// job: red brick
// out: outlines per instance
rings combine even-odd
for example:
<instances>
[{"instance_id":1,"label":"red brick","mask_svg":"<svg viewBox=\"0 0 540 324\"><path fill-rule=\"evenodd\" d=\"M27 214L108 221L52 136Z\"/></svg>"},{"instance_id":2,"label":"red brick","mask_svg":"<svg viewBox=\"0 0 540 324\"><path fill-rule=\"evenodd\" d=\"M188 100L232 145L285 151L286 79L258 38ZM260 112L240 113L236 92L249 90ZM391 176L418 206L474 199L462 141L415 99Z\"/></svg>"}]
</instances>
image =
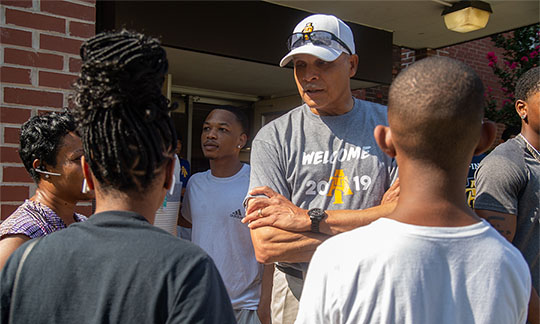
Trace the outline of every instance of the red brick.
<instances>
[{"instance_id":1,"label":"red brick","mask_svg":"<svg viewBox=\"0 0 540 324\"><path fill-rule=\"evenodd\" d=\"M79 213L83 215L88 216L92 215L92 207L91 205L87 206L78 206L78 204L75 208L75 212Z\"/></svg>"},{"instance_id":2,"label":"red brick","mask_svg":"<svg viewBox=\"0 0 540 324\"><path fill-rule=\"evenodd\" d=\"M95 6L89 6L63 1L41 1L41 11L51 13L62 16L70 17L93 22L96 20L96 13Z\"/></svg>"},{"instance_id":3,"label":"red brick","mask_svg":"<svg viewBox=\"0 0 540 324\"><path fill-rule=\"evenodd\" d=\"M20 200L19 204L14 205L2 204L1 203L0 212L1 213L0 218L2 220L4 220L12 214L23 202L21 201Z\"/></svg>"},{"instance_id":4,"label":"red brick","mask_svg":"<svg viewBox=\"0 0 540 324\"><path fill-rule=\"evenodd\" d=\"M12 88L4 88L4 101L7 103L21 104L26 105L37 106L52 107L61 108L63 105L63 93L58 93L42 91L24 89Z\"/></svg>"},{"instance_id":5,"label":"red brick","mask_svg":"<svg viewBox=\"0 0 540 324\"><path fill-rule=\"evenodd\" d=\"M20 128L6 127L4 129L4 142L6 143L13 144L17 144L19 143L20 133Z\"/></svg>"},{"instance_id":6,"label":"red brick","mask_svg":"<svg viewBox=\"0 0 540 324\"><path fill-rule=\"evenodd\" d=\"M29 198L29 187L27 186L0 186L0 201L5 202L10 201L8 202L15 201L23 201L28 198Z\"/></svg>"},{"instance_id":7,"label":"red brick","mask_svg":"<svg viewBox=\"0 0 540 324\"><path fill-rule=\"evenodd\" d=\"M4 6L15 6L25 8L32 8L33 4L32 0L0 0L0 4Z\"/></svg>"},{"instance_id":8,"label":"red brick","mask_svg":"<svg viewBox=\"0 0 540 324\"><path fill-rule=\"evenodd\" d=\"M0 147L0 162L5 163L22 163L22 162L19 156L18 149L19 148L13 147Z\"/></svg>"},{"instance_id":9,"label":"red brick","mask_svg":"<svg viewBox=\"0 0 540 324\"><path fill-rule=\"evenodd\" d=\"M52 69L56 69L60 70L63 69L63 57L58 55L20 50L17 49L5 48L4 53L4 59L5 63L17 64L32 67L38 67Z\"/></svg>"},{"instance_id":10,"label":"red brick","mask_svg":"<svg viewBox=\"0 0 540 324\"><path fill-rule=\"evenodd\" d=\"M69 35L71 36L88 38L94 36L95 34L95 24L89 24L76 22L72 21L69 25Z\"/></svg>"},{"instance_id":11,"label":"red brick","mask_svg":"<svg viewBox=\"0 0 540 324\"><path fill-rule=\"evenodd\" d=\"M31 78L30 76L31 70L27 69L23 69L3 66L0 66L0 82L4 83L27 84L31 84Z\"/></svg>"},{"instance_id":12,"label":"red brick","mask_svg":"<svg viewBox=\"0 0 540 324\"><path fill-rule=\"evenodd\" d=\"M83 41L63 37L51 36L52 35L40 34L40 48L55 51L66 53L76 54L80 54L80 47Z\"/></svg>"},{"instance_id":13,"label":"red brick","mask_svg":"<svg viewBox=\"0 0 540 324\"><path fill-rule=\"evenodd\" d=\"M67 89L73 89L72 86L77 76L73 75L58 73L49 72L43 71L39 71L39 86Z\"/></svg>"},{"instance_id":14,"label":"red brick","mask_svg":"<svg viewBox=\"0 0 540 324\"><path fill-rule=\"evenodd\" d=\"M6 22L8 24L13 24L19 26L29 27L35 29L49 31L54 31L58 32L65 33L65 26L66 24L65 19L34 13L26 12L18 10L12 9L7 8L5 16Z\"/></svg>"},{"instance_id":15,"label":"red brick","mask_svg":"<svg viewBox=\"0 0 540 324\"><path fill-rule=\"evenodd\" d=\"M49 114L53 112L59 112L63 110L59 109L51 109L53 110L38 109L37 114L37 115L41 116L42 115Z\"/></svg>"},{"instance_id":16,"label":"red brick","mask_svg":"<svg viewBox=\"0 0 540 324\"><path fill-rule=\"evenodd\" d=\"M69 71L79 73L82 64L82 60L77 58L69 58Z\"/></svg>"},{"instance_id":17,"label":"red brick","mask_svg":"<svg viewBox=\"0 0 540 324\"><path fill-rule=\"evenodd\" d=\"M0 39L2 44L8 44L21 46L32 47L32 32L25 31L9 28L0 28Z\"/></svg>"},{"instance_id":18,"label":"red brick","mask_svg":"<svg viewBox=\"0 0 540 324\"><path fill-rule=\"evenodd\" d=\"M3 167L3 182L5 183L12 182L16 182L33 183L33 181L31 177L25 168L21 166L22 167L13 167L9 166L7 167Z\"/></svg>"},{"instance_id":19,"label":"red brick","mask_svg":"<svg viewBox=\"0 0 540 324\"><path fill-rule=\"evenodd\" d=\"M7 123L22 124L28 120L30 118L31 114L31 110L27 109L0 107L0 122L3 123Z\"/></svg>"}]
</instances>

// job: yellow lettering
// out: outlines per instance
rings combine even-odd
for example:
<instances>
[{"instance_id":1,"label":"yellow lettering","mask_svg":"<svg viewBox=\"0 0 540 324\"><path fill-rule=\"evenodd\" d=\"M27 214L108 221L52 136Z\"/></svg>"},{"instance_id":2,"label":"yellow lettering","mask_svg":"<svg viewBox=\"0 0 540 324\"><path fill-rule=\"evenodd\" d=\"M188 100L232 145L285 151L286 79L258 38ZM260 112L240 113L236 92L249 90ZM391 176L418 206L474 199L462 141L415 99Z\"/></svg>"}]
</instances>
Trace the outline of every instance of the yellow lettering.
<instances>
[{"instance_id":1,"label":"yellow lettering","mask_svg":"<svg viewBox=\"0 0 540 324\"><path fill-rule=\"evenodd\" d=\"M467 204L472 208L474 208L475 197L476 195L475 180L470 180L470 187L466 189Z\"/></svg>"},{"instance_id":2,"label":"yellow lettering","mask_svg":"<svg viewBox=\"0 0 540 324\"><path fill-rule=\"evenodd\" d=\"M330 188L327 195L329 197L334 195L335 197L333 204L343 204L343 195L352 195L353 193L351 189L350 189L348 177L345 176L342 169L336 169L334 175L330 179Z\"/></svg>"}]
</instances>

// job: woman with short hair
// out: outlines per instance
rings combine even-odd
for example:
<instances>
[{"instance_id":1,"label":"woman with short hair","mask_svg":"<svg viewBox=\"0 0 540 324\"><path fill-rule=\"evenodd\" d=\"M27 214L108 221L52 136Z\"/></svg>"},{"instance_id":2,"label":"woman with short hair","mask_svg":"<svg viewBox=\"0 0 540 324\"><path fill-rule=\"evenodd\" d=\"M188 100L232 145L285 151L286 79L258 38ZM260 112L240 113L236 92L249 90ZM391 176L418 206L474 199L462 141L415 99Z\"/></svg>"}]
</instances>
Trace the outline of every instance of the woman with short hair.
<instances>
[{"instance_id":1,"label":"woman with short hair","mask_svg":"<svg viewBox=\"0 0 540 324\"><path fill-rule=\"evenodd\" d=\"M75 131L76 127L72 116L66 112L35 116L22 125L20 139L19 155L25 167L37 185L35 195L28 199L0 225L0 270L12 253L21 245L28 240L46 235L65 228L75 222L85 221L86 217L74 211L77 203L81 200L87 200L93 198L93 193L82 193L83 175L80 162L83 152L81 140Z\"/></svg>"}]
</instances>

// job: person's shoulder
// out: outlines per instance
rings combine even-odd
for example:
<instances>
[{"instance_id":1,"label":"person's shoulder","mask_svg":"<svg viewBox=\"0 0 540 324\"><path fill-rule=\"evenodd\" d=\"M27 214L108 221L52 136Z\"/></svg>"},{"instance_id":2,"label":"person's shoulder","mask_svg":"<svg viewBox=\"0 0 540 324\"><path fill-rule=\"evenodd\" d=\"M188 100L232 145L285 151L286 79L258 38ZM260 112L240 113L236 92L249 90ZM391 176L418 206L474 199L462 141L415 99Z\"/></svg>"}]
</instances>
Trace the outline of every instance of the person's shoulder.
<instances>
[{"instance_id":1,"label":"person's shoulder","mask_svg":"<svg viewBox=\"0 0 540 324\"><path fill-rule=\"evenodd\" d=\"M209 255L201 248L195 244L189 241L173 236L166 232L157 234L156 232L154 235L156 239L160 241L159 245L163 247L162 254L169 255L171 251L173 255L177 255L177 257L200 257L205 258Z\"/></svg>"},{"instance_id":2,"label":"person's shoulder","mask_svg":"<svg viewBox=\"0 0 540 324\"><path fill-rule=\"evenodd\" d=\"M493 158L498 156L510 159L514 159L523 157L524 147L520 142L519 138L512 138L503 143L500 144L494 148L492 152L490 152L485 158Z\"/></svg>"},{"instance_id":3,"label":"person's shoulder","mask_svg":"<svg viewBox=\"0 0 540 324\"><path fill-rule=\"evenodd\" d=\"M497 147L483 158L480 163L480 167L485 169L490 167L495 169L500 170L511 168L520 169L524 169L523 167L525 163L524 158L524 152L519 143L516 139L511 139L497 146Z\"/></svg>"},{"instance_id":4,"label":"person's shoulder","mask_svg":"<svg viewBox=\"0 0 540 324\"><path fill-rule=\"evenodd\" d=\"M492 250L496 250L499 252L499 256L501 255L518 256L522 258L519 250L515 247L492 226L487 220L481 219L476 227L476 231L478 234L477 238L480 240L474 245L479 246L483 246Z\"/></svg>"},{"instance_id":5,"label":"person's shoulder","mask_svg":"<svg viewBox=\"0 0 540 324\"><path fill-rule=\"evenodd\" d=\"M308 108L306 104L302 104L302 105L296 107L286 112L282 115L269 122L268 125L275 125L284 124L296 119L300 116L305 114L307 112Z\"/></svg>"},{"instance_id":6,"label":"person's shoulder","mask_svg":"<svg viewBox=\"0 0 540 324\"><path fill-rule=\"evenodd\" d=\"M205 171L199 172L192 174L188 181L188 187L190 184L192 185L200 182L207 178L208 174L210 171L211 170L207 170Z\"/></svg>"},{"instance_id":7,"label":"person's shoulder","mask_svg":"<svg viewBox=\"0 0 540 324\"><path fill-rule=\"evenodd\" d=\"M198 172L192 174L190 181L196 181L196 180L201 178L207 176L207 175L210 171L210 168L209 170ZM194 180L191 180L191 179L196 179Z\"/></svg>"},{"instance_id":8,"label":"person's shoulder","mask_svg":"<svg viewBox=\"0 0 540 324\"><path fill-rule=\"evenodd\" d=\"M360 99L355 98L355 103L361 108L365 108L374 109L378 111L385 112L387 111L387 107L388 106L377 103Z\"/></svg>"},{"instance_id":9,"label":"person's shoulder","mask_svg":"<svg viewBox=\"0 0 540 324\"><path fill-rule=\"evenodd\" d=\"M0 224L0 237L12 234L22 234L34 237L45 235L42 229L45 224L44 220L40 217L33 217L31 214L39 215L41 211L35 209L28 199Z\"/></svg>"},{"instance_id":10,"label":"person's shoulder","mask_svg":"<svg viewBox=\"0 0 540 324\"><path fill-rule=\"evenodd\" d=\"M170 267L176 269L178 265L182 265L181 272L186 271L191 268L206 267L213 264L213 261L209 255L199 246L189 241L173 236L168 233L163 233L163 235L152 235L155 241L147 243L151 246L159 247L159 249L153 249L154 256L153 257L162 268Z\"/></svg>"},{"instance_id":11,"label":"person's shoulder","mask_svg":"<svg viewBox=\"0 0 540 324\"><path fill-rule=\"evenodd\" d=\"M293 125L305 114L306 106L305 104L292 109L280 116L274 119L263 126L261 128L257 133L254 140L258 140L265 139L269 137L278 136L283 133L283 130Z\"/></svg>"},{"instance_id":12,"label":"person's shoulder","mask_svg":"<svg viewBox=\"0 0 540 324\"><path fill-rule=\"evenodd\" d=\"M358 114L364 118L367 116L371 116L374 121L381 123L387 124L387 106L377 103L363 100L355 98L355 105L358 109Z\"/></svg>"},{"instance_id":13,"label":"person's shoulder","mask_svg":"<svg viewBox=\"0 0 540 324\"><path fill-rule=\"evenodd\" d=\"M246 163L242 163L242 167L238 173L239 177L245 180L246 178L249 183L250 174L251 170L251 166L250 165Z\"/></svg>"},{"instance_id":14,"label":"person's shoulder","mask_svg":"<svg viewBox=\"0 0 540 324\"><path fill-rule=\"evenodd\" d=\"M82 214L78 213L74 213L74 218L76 222L83 222L88 220L88 217Z\"/></svg>"},{"instance_id":15,"label":"person's shoulder","mask_svg":"<svg viewBox=\"0 0 540 324\"><path fill-rule=\"evenodd\" d=\"M151 224L145 220L139 215L136 217L129 217L124 214L117 218L113 212L109 213L114 219L107 219L108 215L99 214L102 218L99 225L91 229L88 228L97 224L91 224L93 215L88 222L75 224L64 230L56 232L51 237L58 241L70 242L67 239L76 240L77 236L83 237L87 244L92 242L96 239L96 235L89 236L81 233L86 232L101 233L101 236L113 237L118 242L125 242L126 246L120 249L127 255L137 256L144 255L152 255L153 263L172 266L177 263L186 265L189 260L194 260L200 258L206 258L207 254L199 247L191 242L177 237ZM115 249L111 247L111 252ZM50 241L49 237L45 237Z\"/></svg>"},{"instance_id":16,"label":"person's shoulder","mask_svg":"<svg viewBox=\"0 0 540 324\"><path fill-rule=\"evenodd\" d=\"M250 169L251 171L251 166L249 164L245 163L244 162L241 170L241 172L246 172L249 176Z\"/></svg>"},{"instance_id":17,"label":"person's shoulder","mask_svg":"<svg viewBox=\"0 0 540 324\"><path fill-rule=\"evenodd\" d=\"M496 262L501 264L505 263L509 267L518 269L518 271L523 271L528 272L528 266L521 252L516 247L500 234L490 225L484 219L482 221L488 229L484 238L486 250L485 249L486 262L490 262L486 259L490 257L496 259ZM487 251L489 249L489 254Z\"/></svg>"},{"instance_id":18,"label":"person's shoulder","mask_svg":"<svg viewBox=\"0 0 540 324\"><path fill-rule=\"evenodd\" d=\"M24 204L20 206L1 223L0 224L0 228L1 234L7 234L2 232L17 225L21 223L28 221L27 217L25 214L26 210Z\"/></svg>"},{"instance_id":19,"label":"person's shoulder","mask_svg":"<svg viewBox=\"0 0 540 324\"><path fill-rule=\"evenodd\" d=\"M30 239L18 247L9 257L0 272L0 277L2 281L0 284L11 284L14 280L20 261L28 246L30 244L34 245L36 243L36 239Z\"/></svg>"}]
</instances>

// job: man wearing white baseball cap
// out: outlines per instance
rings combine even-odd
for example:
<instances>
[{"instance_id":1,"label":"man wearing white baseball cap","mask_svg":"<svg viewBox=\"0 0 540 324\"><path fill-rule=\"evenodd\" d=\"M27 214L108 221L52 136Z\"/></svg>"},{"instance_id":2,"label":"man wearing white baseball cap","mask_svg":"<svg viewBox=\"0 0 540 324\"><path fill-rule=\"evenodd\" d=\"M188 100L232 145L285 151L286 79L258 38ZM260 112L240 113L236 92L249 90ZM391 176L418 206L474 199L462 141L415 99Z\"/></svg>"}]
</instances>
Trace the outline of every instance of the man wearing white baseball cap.
<instances>
[{"instance_id":1,"label":"man wearing white baseball cap","mask_svg":"<svg viewBox=\"0 0 540 324\"><path fill-rule=\"evenodd\" d=\"M266 125L259 131L252 144L250 187L244 222L249 224L255 251L258 261L264 263L276 262L272 302L272 323L290 323L294 322L303 285L303 279L312 255L318 245L331 236L362 226L390 213L396 205L392 200L398 194L397 177L397 167L394 160L379 149L373 137L373 130L378 124L387 125L386 106L354 99L350 87L350 78L355 75L358 63L352 31L342 20L330 15L315 14L304 19L294 29L288 40L289 53L281 60L280 67L293 62L295 81L304 104Z\"/></svg>"},{"instance_id":2,"label":"man wearing white baseball cap","mask_svg":"<svg viewBox=\"0 0 540 324\"><path fill-rule=\"evenodd\" d=\"M343 53L351 55L355 55L355 47L353 35L351 29L341 20L334 16L318 14L319 15L313 15L305 19L297 25L288 40L288 46L290 51L280 62L280 66L283 67L292 60L293 56L299 54L308 54L313 55L325 61L330 62L334 61Z\"/></svg>"}]
</instances>

